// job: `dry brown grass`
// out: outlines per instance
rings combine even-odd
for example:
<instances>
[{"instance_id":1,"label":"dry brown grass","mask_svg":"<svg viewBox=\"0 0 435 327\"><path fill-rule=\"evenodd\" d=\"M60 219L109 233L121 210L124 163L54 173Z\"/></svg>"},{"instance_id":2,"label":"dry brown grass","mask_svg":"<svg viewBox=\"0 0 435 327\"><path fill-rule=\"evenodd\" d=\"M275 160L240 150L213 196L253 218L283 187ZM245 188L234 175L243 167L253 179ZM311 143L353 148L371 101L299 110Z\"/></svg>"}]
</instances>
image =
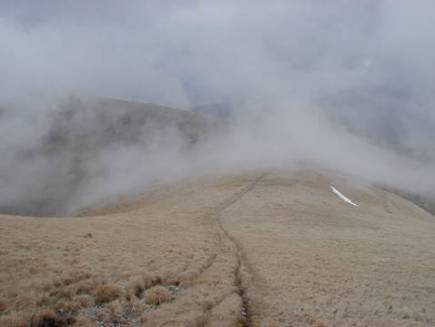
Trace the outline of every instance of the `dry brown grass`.
<instances>
[{"instance_id":1,"label":"dry brown grass","mask_svg":"<svg viewBox=\"0 0 435 327\"><path fill-rule=\"evenodd\" d=\"M40 218L0 216L0 246L1 250L0 281L0 326L28 326L33 315L38 316L41 311L48 309L77 318L75 325L95 324L99 319L119 319L119 310L132 319L138 319L149 309L143 296L146 290L159 285L179 285L184 272L191 271L190 278L198 276L203 266L208 264L210 253L215 247L213 235L214 222L204 219L209 206L213 206L216 200L232 194L245 180L222 193L219 189L214 190L215 195L201 197L199 208L197 201L192 202L191 196L199 192L196 183L174 185L149 194L135 204L132 211L130 202L126 208L122 204L109 210L115 214L96 217L62 218ZM205 181L212 187L213 181ZM106 213L100 208L101 215ZM116 304L116 310L111 304ZM100 310L97 305L103 306Z\"/></svg>"},{"instance_id":2,"label":"dry brown grass","mask_svg":"<svg viewBox=\"0 0 435 327\"><path fill-rule=\"evenodd\" d=\"M117 299L121 296L122 291L120 287L116 285L109 284L106 284L102 285L98 285L95 292L95 300L97 304L101 304L106 303L113 301Z\"/></svg>"},{"instance_id":3,"label":"dry brown grass","mask_svg":"<svg viewBox=\"0 0 435 327\"><path fill-rule=\"evenodd\" d=\"M159 305L163 303L168 302L172 299L172 296L168 289L162 286L154 286L146 291L144 297L147 304Z\"/></svg>"},{"instance_id":4,"label":"dry brown grass","mask_svg":"<svg viewBox=\"0 0 435 327\"><path fill-rule=\"evenodd\" d=\"M34 315L31 317L30 326L35 327L46 327L59 325L58 317L57 316L53 310L49 309L48 309Z\"/></svg>"},{"instance_id":5,"label":"dry brown grass","mask_svg":"<svg viewBox=\"0 0 435 327\"><path fill-rule=\"evenodd\" d=\"M101 216L71 218L40 218L0 216L0 327L25 327L55 324L85 327L106 324L155 326L175 322L180 326L239 326L241 314L240 286L249 300L250 323L254 326L356 325L435 326L435 313L430 307L435 301L434 283L435 249L434 218L398 197L370 187L355 187L338 179L333 181L341 191L360 204L358 208L348 206L329 191L329 175L307 173L298 175L276 173L268 176L245 194L237 195L256 178L258 174L205 179L188 183L184 182L155 190L133 204L98 211ZM218 219L239 245L239 250L219 227ZM237 268L240 258L249 263ZM237 269L241 275L236 278Z\"/></svg>"},{"instance_id":6,"label":"dry brown grass","mask_svg":"<svg viewBox=\"0 0 435 327\"><path fill-rule=\"evenodd\" d=\"M28 327L30 323L30 318L17 312L13 312L11 313L0 317L0 324L1 326L10 327Z\"/></svg>"},{"instance_id":7,"label":"dry brown grass","mask_svg":"<svg viewBox=\"0 0 435 327\"><path fill-rule=\"evenodd\" d=\"M76 320L74 316L67 314L60 315L53 310L49 308L42 308L32 314L24 312L13 312L7 315L0 317L0 325L6 327L51 327L70 326L75 324Z\"/></svg>"},{"instance_id":8,"label":"dry brown grass","mask_svg":"<svg viewBox=\"0 0 435 327\"><path fill-rule=\"evenodd\" d=\"M136 298L141 298L143 297L143 293L145 289L143 283L140 281L132 281L128 287L126 294L126 298L127 300L131 300L133 296L138 297Z\"/></svg>"},{"instance_id":9,"label":"dry brown grass","mask_svg":"<svg viewBox=\"0 0 435 327\"><path fill-rule=\"evenodd\" d=\"M0 301L0 315L4 313L5 312L7 308L6 304Z\"/></svg>"},{"instance_id":10,"label":"dry brown grass","mask_svg":"<svg viewBox=\"0 0 435 327\"><path fill-rule=\"evenodd\" d=\"M81 315L80 315L76 317L76 321L74 325L76 327L95 327L95 322L91 319L88 317Z\"/></svg>"}]
</instances>

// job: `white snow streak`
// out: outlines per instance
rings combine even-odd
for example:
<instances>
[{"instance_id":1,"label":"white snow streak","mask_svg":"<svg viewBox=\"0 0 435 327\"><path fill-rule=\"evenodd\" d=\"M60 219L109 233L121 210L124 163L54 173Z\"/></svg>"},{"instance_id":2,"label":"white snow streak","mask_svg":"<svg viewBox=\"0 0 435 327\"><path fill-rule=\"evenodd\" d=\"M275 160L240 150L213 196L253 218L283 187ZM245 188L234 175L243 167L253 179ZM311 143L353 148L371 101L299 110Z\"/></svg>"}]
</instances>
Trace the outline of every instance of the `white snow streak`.
<instances>
[{"instance_id":1,"label":"white snow streak","mask_svg":"<svg viewBox=\"0 0 435 327\"><path fill-rule=\"evenodd\" d=\"M333 186L331 184L330 186L331 190L341 199L346 202L354 206L358 206L359 205L355 203L351 200L345 196Z\"/></svg>"}]
</instances>

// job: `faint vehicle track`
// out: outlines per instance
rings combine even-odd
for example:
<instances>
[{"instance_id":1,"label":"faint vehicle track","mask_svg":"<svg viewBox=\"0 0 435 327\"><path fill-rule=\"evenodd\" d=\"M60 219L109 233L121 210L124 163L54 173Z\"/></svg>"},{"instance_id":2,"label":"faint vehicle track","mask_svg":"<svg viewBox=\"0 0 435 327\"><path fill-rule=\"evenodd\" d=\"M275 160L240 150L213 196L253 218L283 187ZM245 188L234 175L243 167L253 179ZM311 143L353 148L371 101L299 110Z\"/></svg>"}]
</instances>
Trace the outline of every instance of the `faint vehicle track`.
<instances>
[{"instance_id":1,"label":"faint vehicle track","mask_svg":"<svg viewBox=\"0 0 435 327\"><path fill-rule=\"evenodd\" d=\"M248 261L241 243L222 225L222 218L225 211L235 204L244 196L253 190L267 174L262 174L247 182L237 191L216 205L209 208L202 217L210 226L214 249L210 254L189 268L184 267L183 271L177 273L168 279L163 277L155 280L149 286L161 285L165 287L169 285L180 285L180 293L169 303L149 312L146 322L149 326L174 325L223 326L237 326L248 327L253 325L252 312L252 306L244 288L253 282L255 274ZM231 311L221 311L229 308ZM192 320L193 315L197 318ZM256 282L255 287L259 287ZM192 301L193 297L197 301Z\"/></svg>"},{"instance_id":2,"label":"faint vehicle track","mask_svg":"<svg viewBox=\"0 0 435 327\"><path fill-rule=\"evenodd\" d=\"M165 324L174 325L179 319L183 319L182 315L200 309L202 318L201 326L216 326L216 319L215 310L225 302L238 297L240 306L235 313L233 322L218 322L218 325L232 326L235 324L244 327L252 326L252 312L249 300L246 294L245 287L247 283L243 278L242 273L248 276L254 275L246 257L242 246L238 240L224 227L221 220L224 212L239 201L242 197L251 192L267 174L262 174L249 182L222 202L210 208L202 217L211 224L215 249L205 258L189 269L186 265L181 271L171 276L149 276L147 285L143 288L142 293L152 287L159 285L166 287L173 285L180 285L181 291L190 294L186 297L184 293L174 298L172 303L168 303L155 312L157 321L166 320ZM220 294L215 292L214 284L218 281L214 276L221 276L225 281L225 288ZM133 319L129 319L129 324L133 326L139 323L139 315ZM187 299L193 295L198 296L198 301L194 303ZM202 298L201 294L206 288L209 295ZM208 280L207 285L204 285L204 280ZM151 321L155 321L151 316Z\"/></svg>"},{"instance_id":3,"label":"faint vehicle track","mask_svg":"<svg viewBox=\"0 0 435 327\"><path fill-rule=\"evenodd\" d=\"M221 221L222 213L236 203L243 197L254 189L258 184L262 180L266 177L267 173L263 173L246 186L241 190L231 197L216 207L214 208L213 217L216 222L218 227L226 239L232 243L234 249L233 254L237 260L237 264L234 273L234 281L237 292L241 299L242 305L240 315L240 322L243 327L248 327L252 325L252 314L248 297L247 298L241 270L242 268L246 269L252 276L254 273L248 261L243 248L239 241L226 230Z\"/></svg>"}]
</instances>

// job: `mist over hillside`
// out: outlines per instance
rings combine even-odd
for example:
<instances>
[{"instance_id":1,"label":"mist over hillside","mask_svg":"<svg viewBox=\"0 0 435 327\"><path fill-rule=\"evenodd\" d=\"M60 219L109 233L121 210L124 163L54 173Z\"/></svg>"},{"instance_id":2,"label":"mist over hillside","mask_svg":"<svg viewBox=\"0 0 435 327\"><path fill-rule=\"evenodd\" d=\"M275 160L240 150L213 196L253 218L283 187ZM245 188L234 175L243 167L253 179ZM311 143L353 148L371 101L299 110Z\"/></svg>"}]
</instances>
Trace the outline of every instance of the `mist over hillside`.
<instances>
[{"instance_id":1,"label":"mist over hillside","mask_svg":"<svg viewBox=\"0 0 435 327\"><path fill-rule=\"evenodd\" d=\"M0 166L2 181L0 189L0 213L27 215L64 215L85 206L106 198L131 195L156 181L175 178L187 163L182 159L193 155L194 149L214 134L225 130L223 123L210 117L201 116L188 111L177 110L156 105L137 103L113 99L68 97L48 108L44 116L44 122L37 124L33 121L26 121L16 110L4 111L4 116L0 118L1 125L9 128L14 127L14 133L25 135L30 128L33 139L19 142L18 146L4 134L4 154ZM171 167L175 162L180 167ZM4 132L11 132L5 127Z\"/></svg>"},{"instance_id":2,"label":"mist over hillside","mask_svg":"<svg viewBox=\"0 0 435 327\"><path fill-rule=\"evenodd\" d=\"M380 86L372 89L347 90L325 98L321 102L329 114L331 119L341 125L345 126L349 131L367 139L376 144L421 161L435 162L435 143L431 141L435 138L435 122L423 113L431 110L423 103L414 103L414 98L406 90L392 89L387 86ZM371 110L364 110L364 108L371 108Z\"/></svg>"},{"instance_id":3,"label":"mist over hillside","mask_svg":"<svg viewBox=\"0 0 435 327\"><path fill-rule=\"evenodd\" d=\"M211 171L285 166L298 162L309 162L355 175L369 181L424 196L435 194L434 95L435 24L431 16L435 6L432 1L381 0L355 1L336 0L325 2L315 0L212 2L185 1L174 3L131 1L127 4L116 1L78 1L63 3L50 0L34 2L4 1L0 3L0 37L3 43L0 53L0 158L0 207L2 212L64 214L105 198L136 192L158 181L169 180ZM166 107L185 109L176 113Z\"/></svg>"}]
</instances>

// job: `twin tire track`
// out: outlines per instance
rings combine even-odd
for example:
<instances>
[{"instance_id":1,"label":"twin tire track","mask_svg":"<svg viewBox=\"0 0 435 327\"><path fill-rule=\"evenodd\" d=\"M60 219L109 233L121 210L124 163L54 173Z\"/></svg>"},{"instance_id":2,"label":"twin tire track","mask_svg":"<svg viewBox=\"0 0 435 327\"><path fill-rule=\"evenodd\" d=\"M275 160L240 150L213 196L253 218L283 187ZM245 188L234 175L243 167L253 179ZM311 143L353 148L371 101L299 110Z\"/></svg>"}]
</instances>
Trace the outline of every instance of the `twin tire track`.
<instances>
[{"instance_id":1,"label":"twin tire track","mask_svg":"<svg viewBox=\"0 0 435 327\"><path fill-rule=\"evenodd\" d=\"M253 318L259 315L253 309L252 300L248 298L246 290L248 283L250 289L257 280L253 278L255 274L247 259L242 244L225 227L222 221L225 212L255 188L267 174L263 174L250 180L237 191L216 205L211 207L203 214L202 219L210 225L215 251L205 261L194 268L180 274L174 278L181 286L182 292L171 302L166 304L148 316L150 326L189 326L214 327L229 326L250 327L254 325ZM255 283L256 289L260 286Z\"/></svg>"},{"instance_id":2,"label":"twin tire track","mask_svg":"<svg viewBox=\"0 0 435 327\"><path fill-rule=\"evenodd\" d=\"M251 275L255 275L250 265L246 256L242 245L224 226L222 222L222 217L223 213L249 193L266 177L267 173L263 173L235 194L213 209L212 216L219 230L225 239L231 243L234 250L232 254L234 255L237 261L236 267L234 273L234 281L236 289L236 292L241 299L240 323L242 327L248 327L252 326L252 307L249 299L246 294L246 283L242 274L242 269L244 269ZM223 242L222 237L219 242Z\"/></svg>"}]
</instances>

